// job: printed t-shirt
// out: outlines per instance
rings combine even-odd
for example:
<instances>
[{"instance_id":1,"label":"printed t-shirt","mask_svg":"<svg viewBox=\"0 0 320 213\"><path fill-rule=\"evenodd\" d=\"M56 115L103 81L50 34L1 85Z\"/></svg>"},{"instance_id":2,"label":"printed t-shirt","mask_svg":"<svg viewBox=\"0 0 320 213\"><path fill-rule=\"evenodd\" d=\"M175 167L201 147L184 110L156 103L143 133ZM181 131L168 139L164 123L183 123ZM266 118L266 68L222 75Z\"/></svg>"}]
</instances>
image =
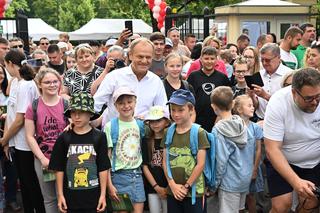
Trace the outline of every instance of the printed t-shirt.
<instances>
[{"instance_id":1,"label":"printed t-shirt","mask_svg":"<svg viewBox=\"0 0 320 213\"><path fill-rule=\"evenodd\" d=\"M116 146L116 150L115 170L128 169L135 169L139 167L142 162L142 156L140 144L140 133L139 128L135 120L128 122L122 121L119 119L119 134L118 140ZM105 131L107 139L108 144L108 148L113 148L113 145L111 135L111 122L108 122L105 127ZM111 155L112 160L113 155Z\"/></svg>"},{"instance_id":2,"label":"printed t-shirt","mask_svg":"<svg viewBox=\"0 0 320 213\"><path fill-rule=\"evenodd\" d=\"M63 131L67 124L64 115L64 105L63 100L61 97L59 103L53 106L49 106L45 104L41 98L39 98L37 110L36 133L36 139L43 154L50 160L51 153L54 145L59 135ZM26 111L25 118L33 121L33 114L32 103Z\"/></svg>"},{"instance_id":3,"label":"printed t-shirt","mask_svg":"<svg viewBox=\"0 0 320 213\"><path fill-rule=\"evenodd\" d=\"M162 167L163 153L163 148L160 147L161 141L161 139L154 139L154 147L152 150L152 154L150 145L152 141L145 139L142 144L142 148L143 164L148 166L149 170L156 182L160 187L167 187L168 184ZM149 193L156 193L156 192L150 184L148 181L145 187L146 187L146 191Z\"/></svg>"},{"instance_id":4,"label":"printed t-shirt","mask_svg":"<svg viewBox=\"0 0 320 213\"><path fill-rule=\"evenodd\" d=\"M190 144L190 130L182 134L174 133L173 138L172 144L170 146L169 150L170 166L173 178L176 184L180 184L184 185L188 179L191 175L193 170L196 165L196 161L195 156L191 155ZM208 149L210 146L205 131L200 127L198 135L198 149ZM197 180L196 187L197 196L203 195L205 186L204 177L202 173ZM165 148L166 135L167 131L165 129L165 133L160 146ZM188 193L187 197L191 197L190 191ZM173 194L169 188L169 194Z\"/></svg>"},{"instance_id":5,"label":"printed t-shirt","mask_svg":"<svg viewBox=\"0 0 320 213\"><path fill-rule=\"evenodd\" d=\"M92 129L88 132L80 135L72 131L64 132L59 136L54 146L49 165L49 170L60 171L64 171L64 181L63 185L65 198L67 203L68 209L89 209L96 208L97 206L100 195L99 172L100 172L110 169L110 162L107 154L106 137L104 133L96 129Z\"/></svg>"}]
</instances>

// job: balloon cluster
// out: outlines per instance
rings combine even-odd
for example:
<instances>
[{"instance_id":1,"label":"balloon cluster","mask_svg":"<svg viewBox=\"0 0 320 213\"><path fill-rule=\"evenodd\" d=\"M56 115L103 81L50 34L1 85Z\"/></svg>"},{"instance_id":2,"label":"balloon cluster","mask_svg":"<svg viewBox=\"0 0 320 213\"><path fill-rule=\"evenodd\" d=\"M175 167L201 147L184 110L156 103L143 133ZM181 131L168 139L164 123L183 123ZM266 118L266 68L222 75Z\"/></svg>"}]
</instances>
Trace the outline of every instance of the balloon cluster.
<instances>
[{"instance_id":1,"label":"balloon cluster","mask_svg":"<svg viewBox=\"0 0 320 213\"><path fill-rule=\"evenodd\" d=\"M6 10L7 10L10 5L12 1L13 0L0 0L0 18L3 18Z\"/></svg>"},{"instance_id":2,"label":"balloon cluster","mask_svg":"<svg viewBox=\"0 0 320 213\"><path fill-rule=\"evenodd\" d=\"M166 13L166 9L167 5L165 1L166 0L145 0L145 1L148 5L149 9L152 10L153 14L153 17L156 21L157 19L158 24L157 26L159 30L160 30L163 34L165 30L164 28L164 24Z\"/></svg>"}]
</instances>

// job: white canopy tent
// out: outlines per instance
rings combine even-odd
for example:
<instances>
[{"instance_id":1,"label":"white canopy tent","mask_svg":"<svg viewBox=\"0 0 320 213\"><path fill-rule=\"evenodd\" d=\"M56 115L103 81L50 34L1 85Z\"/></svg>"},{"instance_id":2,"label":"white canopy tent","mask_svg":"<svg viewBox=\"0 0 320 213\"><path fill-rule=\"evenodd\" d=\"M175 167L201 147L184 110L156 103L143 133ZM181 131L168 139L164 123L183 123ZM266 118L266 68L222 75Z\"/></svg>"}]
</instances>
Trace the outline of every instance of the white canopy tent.
<instances>
[{"instance_id":1,"label":"white canopy tent","mask_svg":"<svg viewBox=\"0 0 320 213\"><path fill-rule=\"evenodd\" d=\"M79 29L75 31L69 33L70 36L70 40L104 40L108 37L110 36L114 36L118 37L125 27L125 26L124 22L127 20L131 20L129 19L91 19L90 21ZM152 32L152 27L150 26L142 20L140 19L131 19L132 20L133 24L133 33L138 33L142 35L143 36L149 36Z\"/></svg>"},{"instance_id":2,"label":"white canopy tent","mask_svg":"<svg viewBox=\"0 0 320 213\"><path fill-rule=\"evenodd\" d=\"M41 19L39 18L28 18L28 26L29 36L32 37L34 41L38 41L41 37L45 36L51 40L58 40L58 35L62 32L57 30L53 27L49 25ZM13 34L16 33L16 24L15 20L1 20L0 23L3 27L3 33L4 35L8 35L9 38L13 37Z\"/></svg>"}]
</instances>

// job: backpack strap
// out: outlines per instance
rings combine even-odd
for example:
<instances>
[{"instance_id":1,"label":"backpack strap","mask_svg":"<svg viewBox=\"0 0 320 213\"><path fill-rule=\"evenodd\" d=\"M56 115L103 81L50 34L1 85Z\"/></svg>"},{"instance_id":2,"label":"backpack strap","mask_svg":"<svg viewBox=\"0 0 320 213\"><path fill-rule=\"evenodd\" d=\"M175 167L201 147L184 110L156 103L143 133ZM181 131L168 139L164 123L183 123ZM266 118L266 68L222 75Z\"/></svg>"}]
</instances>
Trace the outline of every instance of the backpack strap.
<instances>
[{"instance_id":1,"label":"backpack strap","mask_svg":"<svg viewBox=\"0 0 320 213\"><path fill-rule=\"evenodd\" d=\"M119 134L119 122L118 118L113 118L111 121L111 137L113 145L112 154L112 172L115 172L116 154L116 145L118 140Z\"/></svg>"},{"instance_id":2,"label":"backpack strap","mask_svg":"<svg viewBox=\"0 0 320 213\"><path fill-rule=\"evenodd\" d=\"M165 145L166 145L166 160L167 174L170 179L174 178L172 176L170 165L169 154L170 145L172 144L173 138L174 133L176 129L176 125L174 122L167 130Z\"/></svg>"},{"instance_id":3,"label":"backpack strap","mask_svg":"<svg viewBox=\"0 0 320 213\"><path fill-rule=\"evenodd\" d=\"M35 129L35 133L37 136L37 126L36 128L37 124L36 126L37 120L37 112L39 100L39 98L35 98L32 103L33 120L34 121Z\"/></svg>"},{"instance_id":4,"label":"backpack strap","mask_svg":"<svg viewBox=\"0 0 320 213\"><path fill-rule=\"evenodd\" d=\"M63 101L63 112L64 112L68 109L69 105L69 101L61 97ZM68 117L64 116L64 119L67 125L69 122L69 121Z\"/></svg>"},{"instance_id":5,"label":"backpack strap","mask_svg":"<svg viewBox=\"0 0 320 213\"><path fill-rule=\"evenodd\" d=\"M190 145L191 153L195 158L195 160L197 160L198 146L198 137L200 125L198 124L193 123L191 128L190 131ZM191 195L192 205L194 205L196 201L196 181L192 184L191 189Z\"/></svg>"},{"instance_id":6,"label":"backpack strap","mask_svg":"<svg viewBox=\"0 0 320 213\"><path fill-rule=\"evenodd\" d=\"M111 137L113 145L112 158L112 172L115 172L116 154L116 146L118 141L119 133L119 119L117 118L115 118L111 120ZM144 138L145 134L144 124L142 120L136 119L136 122L139 128L140 136L140 140L142 140Z\"/></svg>"}]
</instances>

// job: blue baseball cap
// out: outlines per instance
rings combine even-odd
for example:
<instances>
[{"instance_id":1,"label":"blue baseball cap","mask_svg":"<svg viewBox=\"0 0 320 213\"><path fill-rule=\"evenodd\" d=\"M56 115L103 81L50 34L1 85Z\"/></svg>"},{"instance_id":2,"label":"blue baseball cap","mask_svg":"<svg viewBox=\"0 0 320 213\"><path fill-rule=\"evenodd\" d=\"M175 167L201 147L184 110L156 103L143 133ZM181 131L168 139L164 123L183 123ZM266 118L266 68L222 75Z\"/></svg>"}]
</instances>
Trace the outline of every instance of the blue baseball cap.
<instances>
[{"instance_id":1,"label":"blue baseball cap","mask_svg":"<svg viewBox=\"0 0 320 213\"><path fill-rule=\"evenodd\" d=\"M181 105L181 106L186 104L188 102L193 103L191 104L195 105L195 98L193 94L188 90L179 89L172 93L172 94L167 104L172 104Z\"/></svg>"}]
</instances>

